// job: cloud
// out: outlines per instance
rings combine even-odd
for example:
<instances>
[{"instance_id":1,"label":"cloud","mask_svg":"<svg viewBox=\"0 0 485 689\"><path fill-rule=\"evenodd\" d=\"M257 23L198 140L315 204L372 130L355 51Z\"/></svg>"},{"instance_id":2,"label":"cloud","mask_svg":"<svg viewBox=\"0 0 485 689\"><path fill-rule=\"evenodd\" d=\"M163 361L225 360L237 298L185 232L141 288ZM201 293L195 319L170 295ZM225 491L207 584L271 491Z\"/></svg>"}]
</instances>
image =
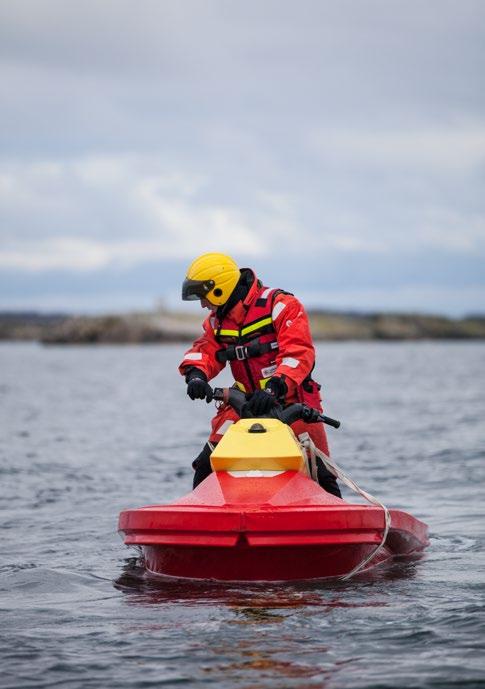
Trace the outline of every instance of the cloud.
<instances>
[{"instance_id":1,"label":"cloud","mask_svg":"<svg viewBox=\"0 0 485 689\"><path fill-rule=\"evenodd\" d=\"M190 258L206 250L207 244L197 246L197 241L187 245L182 242L171 243L167 236L162 236L157 240L147 240L113 241L107 242L63 237L48 239L41 238L38 242L25 243L0 251L0 267L8 270L17 269L27 271L47 271L59 269L63 270L86 271L96 270L112 265L124 268L134 265L174 258ZM184 230L194 231L198 218L192 217L190 213L182 209L182 218L178 212L171 216L171 208L167 214L172 222L174 231L182 219ZM232 227L230 216L219 210L208 210L206 226L210 229L211 220L219 231L229 222L228 227ZM225 241L229 246L227 251L248 256L252 253L253 248L250 240L240 236L232 243Z\"/></svg>"},{"instance_id":2,"label":"cloud","mask_svg":"<svg viewBox=\"0 0 485 689\"><path fill-rule=\"evenodd\" d=\"M485 217L483 213L476 211L465 215L455 210L441 207L429 207L424 213L422 221L422 237L424 245L439 250L447 250L451 253L474 256L485 256Z\"/></svg>"},{"instance_id":3,"label":"cloud","mask_svg":"<svg viewBox=\"0 0 485 689\"><path fill-rule=\"evenodd\" d=\"M385 167L392 170L413 169L422 175L429 171L440 175L449 174L456 176L471 172L485 166L485 122L460 123L456 125L408 128L401 128L389 131L383 128L370 130L359 128L336 129L326 128L322 131L313 132L309 137L308 146L326 161L336 162L342 166L350 164L372 169Z\"/></svg>"},{"instance_id":4,"label":"cloud","mask_svg":"<svg viewBox=\"0 0 485 689\"><path fill-rule=\"evenodd\" d=\"M63 162L51 161L0 165L0 203L5 221L0 256L0 267L32 271L56 269L91 270L112 264L122 266L173 258L187 258L206 251L219 250L247 257L268 253L272 235L294 235L293 229L282 216L288 207L276 204L262 194L259 209L252 213L237 206L207 200L203 194L209 180L201 176L166 171L156 157L104 155L84 157Z\"/></svg>"},{"instance_id":5,"label":"cloud","mask_svg":"<svg viewBox=\"0 0 485 689\"><path fill-rule=\"evenodd\" d=\"M157 155L100 154L60 160L17 161L0 163L0 207L4 221L0 251L0 267L31 271L62 269L89 271L112 265L121 267L168 259L189 258L206 251L221 250L247 260L262 257L293 255L300 263L308 252L333 257L341 254L386 255L409 249L458 251L465 253L485 252L485 220L480 209L466 211L430 199L424 204L410 198L405 212L389 203L375 204L371 189L363 182L368 194L363 207L345 208L345 204L333 198L331 185L317 201L303 190L288 191L249 187L242 196L222 201L210 175L174 169L161 163Z\"/></svg>"},{"instance_id":6,"label":"cloud","mask_svg":"<svg viewBox=\"0 0 485 689\"><path fill-rule=\"evenodd\" d=\"M437 286L432 286L425 284L409 284L404 286L381 289L352 289L336 291L330 290L323 292L301 292L299 296L306 305L315 307L349 311L364 311L383 310L401 312L424 312L445 313L457 317L461 317L474 313L483 313L483 305L485 301L485 285L481 284L469 286L449 287L441 285Z\"/></svg>"},{"instance_id":7,"label":"cloud","mask_svg":"<svg viewBox=\"0 0 485 689\"><path fill-rule=\"evenodd\" d=\"M477 271L474 260L484 259L485 95L483 85L485 6L474 0L451 2L328 0L246 2L145 0L66 3L61 0L18 0L0 5L0 87L1 91L0 164L0 269L7 283L15 272L17 295L28 289L33 299L55 285L74 285L70 297L79 303L96 274L98 296L122 294L122 284L103 285L113 273L137 275L130 287L145 286L137 295L146 303L159 287L142 279L151 266L178 266L201 251L220 250L234 254L241 261L277 269L298 286L312 280L318 292L321 275L344 276L350 288L365 289L369 272L380 277L383 295L395 276L386 266L419 265L419 276L403 271L409 284L424 284L431 275L444 290L443 275L460 290L452 259L459 257L460 275ZM452 269L435 275L437 255L446 254ZM58 277L70 272L70 284Z\"/></svg>"}]
</instances>

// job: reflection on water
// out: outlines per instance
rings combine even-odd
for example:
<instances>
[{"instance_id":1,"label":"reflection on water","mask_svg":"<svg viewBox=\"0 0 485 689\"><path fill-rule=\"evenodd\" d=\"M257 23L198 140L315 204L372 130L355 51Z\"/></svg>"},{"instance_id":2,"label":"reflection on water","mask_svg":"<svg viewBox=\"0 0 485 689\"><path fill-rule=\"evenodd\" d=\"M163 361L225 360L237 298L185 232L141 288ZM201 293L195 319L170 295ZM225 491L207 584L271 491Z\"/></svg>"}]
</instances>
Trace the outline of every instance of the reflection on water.
<instances>
[{"instance_id":1,"label":"reflection on water","mask_svg":"<svg viewBox=\"0 0 485 689\"><path fill-rule=\"evenodd\" d=\"M241 584L179 580L147 574L141 559L135 557L126 559L121 574L114 583L115 587L123 592L128 606L163 606L168 604L186 606L223 606L234 614L227 622L226 634L214 644L205 647L205 664L201 671L204 676L218 678L229 675L233 681L244 680L243 687L264 689L272 682L282 682L282 686L292 686L296 680L299 689L331 686L334 677L346 667L357 661L359 657L336 658L331 646L314 637L312 630L312 617L316 608L320 616L330 615L337 609L354 611L387 607L390 603L384 591L385 583L399 580L408 581L416 575L416 568L422 558L422 554L400 558L359 576L352 582L327 581L280 583L259 583ZM301 631L298 640L286 630L292 616L301 621L308 615L308 629ZM265 639L270 629L272 642L261 646L260 631ZM274 634L279 626L280 634Z\"/></svg>"},{"instance_id":2,"label":"reflection on water","mask_svg":"<svg viewBox=\"0 0 485 689\"><path fill-rule=\"evenodd\" d=\"M272 584L265 583L235 584L178 580L147 575L139 558L128 558L125 562L122 575L113 584L127 596L126 601L131 605L160 605L169 603L177 605L223 605L235 614L228 622L229 627L252 627L265 629L284 624L292 614L299 614L307 607L319 607L324 615L326 610L338 607L347 608L385 606L385 600L366 600L350 603L336 595L335 586L328 583ZM313 687L318 680L318 686L325 687L335 668L327 663L314 661L315 656L324 658L328 653L328 647L306 636L300 640L297 659L291 659L295 654L295 640L283 630L277 642L264 648L258 647L258 642L240 636L240 631L229 632L215 644L205 648L205 653L213 653L213 660L206 658L202 673L208 677L230 676L234 682L240 678L248 682L253 675L255 680L243 685L254 689L267 687L267 681L313 680L309 683L298 681L298 688ZM336 667L351 662L350 658L346 661L335 661Z\"/></svg>"},{"instance_id":3,"label":"reflection on water","mask_svg":"<svg viewBox=\"0 0 485 689\"><path fill-rule=\"evenodd\" d=\"M424 556L420 553L411 556L401 557L355 577L350 583L334 580L308 581L285 583L262 582L234 583L177 579L148 573L144 568L142 559L137 557L127 558L122 568L122 573L114 582L114 587L126 594L126 603L138 605L158 605L164 603L207 605L223 605L236 610L250 621L267 620L269 614L273 620L279 616L272 612L276 609L286 609L306 607L335 608L355 608L385 606L387 602L376 598L379 594L379 583L401 580L409 580L416 575L416 566ZM366 591L366 597L358 601L348 601L342 596L347 590L372 588L374 596L370 599Z\"/></svg>"}]
</instances>

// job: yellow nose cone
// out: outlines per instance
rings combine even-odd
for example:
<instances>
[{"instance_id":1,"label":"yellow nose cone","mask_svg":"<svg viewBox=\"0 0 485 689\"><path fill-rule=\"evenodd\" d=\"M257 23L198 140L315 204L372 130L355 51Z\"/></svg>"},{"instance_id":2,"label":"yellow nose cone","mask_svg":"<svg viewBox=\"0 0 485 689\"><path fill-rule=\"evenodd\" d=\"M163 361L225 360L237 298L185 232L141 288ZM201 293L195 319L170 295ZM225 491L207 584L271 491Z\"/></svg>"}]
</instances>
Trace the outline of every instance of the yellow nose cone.
<instances>
[{"instance_id":1,"label":"yellow nose cone","mask_svg":"<svg viewBox=\"0 0 485 689\"><path fill-rule=\"evenodd\" d=\"M289 470L305 472L305 459L299 444L291 428L276 419L262 419L242 419L230 426L216 447L211 456L211 464L214 471L248 471L253 470L284 471Z\"/></svg>"}]
</instances>

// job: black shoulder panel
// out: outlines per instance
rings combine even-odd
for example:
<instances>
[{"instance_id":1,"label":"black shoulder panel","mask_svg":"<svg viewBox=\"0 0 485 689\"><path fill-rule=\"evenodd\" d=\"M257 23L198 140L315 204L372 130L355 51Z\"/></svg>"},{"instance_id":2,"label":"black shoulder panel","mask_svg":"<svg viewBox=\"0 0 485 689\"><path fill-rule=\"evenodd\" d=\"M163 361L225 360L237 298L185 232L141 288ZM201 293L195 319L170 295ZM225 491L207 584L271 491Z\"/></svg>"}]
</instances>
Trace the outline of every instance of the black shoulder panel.
<instances>
[{"instance_id":1,"label":"black shoulder panel","mask_svg":"<svg viewBox=\"0 0 485 689\"><path fill-rule=\"evenodd\" d=\"M282 289L275 289L272 295L272 303L278 295L283 294L294 296L294 294Z\"/></svg>"}]
</instances>

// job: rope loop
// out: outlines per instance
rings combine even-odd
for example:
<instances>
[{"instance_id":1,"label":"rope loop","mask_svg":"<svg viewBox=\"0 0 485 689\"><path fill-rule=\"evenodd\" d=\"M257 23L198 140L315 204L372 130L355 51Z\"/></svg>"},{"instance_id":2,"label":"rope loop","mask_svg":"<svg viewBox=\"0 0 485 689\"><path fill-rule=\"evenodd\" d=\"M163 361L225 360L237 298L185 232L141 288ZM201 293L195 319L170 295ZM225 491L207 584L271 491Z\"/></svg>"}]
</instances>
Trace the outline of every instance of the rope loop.
<instances>
[{"instance_id":1,"label":"rope loop","mask_svg":"<svg viewBox=\"0 0 485 689\"><path fill-rule=\"evenodd\" d=\"M310 475L315 480L317 480L316 471L316 457L320 458L327 470L354 492L360 495L370 503L382 509L384 514L384 525L382 537L380 542L369 555L368 555L349 572L338 578L342 580L348 580L363 569L371 560L373 560L383 547L387 538L391 525L391 517L390 512L386 506L375 497L366 491L360 488L334 461L317 447L307 432L298 435L301 445L308 459Z\"/></svg>"}]
</instances>

